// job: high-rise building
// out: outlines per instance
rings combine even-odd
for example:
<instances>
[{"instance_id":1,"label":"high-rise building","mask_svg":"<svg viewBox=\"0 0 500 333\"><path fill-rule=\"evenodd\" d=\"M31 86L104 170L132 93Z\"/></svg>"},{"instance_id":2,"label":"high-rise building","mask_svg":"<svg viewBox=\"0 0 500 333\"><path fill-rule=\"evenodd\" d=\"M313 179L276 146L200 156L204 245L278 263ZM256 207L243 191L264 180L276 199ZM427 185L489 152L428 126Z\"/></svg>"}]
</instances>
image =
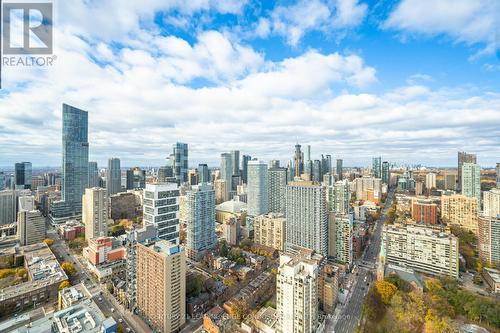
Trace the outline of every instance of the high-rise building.
<instances>
[{"instance_id":1,"label":"high-rise building","mask_svg":"<svg viewBox=\"0 0 500 333\"><path fill-rule=\"evenodd\" d=\"M332 233L329 238L329 255L333 255L338 262L345 264L349 267L351 267L353 263L353 214L339 214L331 213L329 216L329 225L330 227L329 234ZM331 253L332 249L332 241L335 248L334 254Z\"/></svg>"},{"instance_id":2,"label":"high-rise building","mask_svg":"<svg viewBox=\"0 0 500 333\"><path fill-rule=\"evenodd\" d=\"M167 182L170 178L173 178L173 171L172 166L168 165L170 166L163 166L158 169L158 175L157 173L158 182L161 183Z\"/></svg>"},{"instance_id":3,"label":"high-rise building","mask_svg":"<svg viewBox=\"0 0 500 333\"><path fill-rule=\"evenodd\" d=\"M0 171L0 191L3 191L5 188L5 182L6 178L5 177L5 173Z\"/></svg>"},{"instance_id":4,"label":"high-rise building","mask_svg":"<svg viewBox=\"0 0 500 333\"><path fill-rule=\"evenodd\" d=\"M99 175L98 166L97 162L93 162L92 161L88 162L88 179L87 188L98 187L99 185Z\"/></svg>"},{"instance_id":5,"label":"high-rise building","mask_svg":"<svg viewBox=\"0 0 500 333\"><path fill-rule=\"evenodd\" d=\"M390 166L389 162L385 161L382 164L382 183L384 183L388 185L390 185Z\"/></svg>"},{"instance_id":6,"label":"high-rise building","mask_svg":"<svg viewBox=\"0 0 500 333\"><path fill-rule=\"evenodd\" d=\"M34 196L24 196L19 198L19 210L17 216L17 237L19 240L21 246L32 245L41 242L45 239L46 231L46 227L45 218L40 211L35 209L34 200Z\"/></svg>"},{"instance_id":7,"label":"high-rise building","mask_svg":"<svg viewBox=\"0 0 500 333\"><path fill-rule=\"evenodd\" d=\"M304 157L302 152L301 151L301 145L297 143L295 146L294 163L295 177L300 177L304 170Z\"/></svg>"},{"instance_id":8,"label":"high-rise building","mask_svg":"<svg viewBox=\"0 0 500 333\"><path fill-rule=\"evenodd\" d=\"M500 188L500 163L497 163L496 166L496 187L499 188Z\"/></svg>"},{"instance_id":9,"label":"high-rise building","mask_svg":"<svg viewBox=\"0 0 500 333\"><path fill-rule=\"evenodd\" d=\"M270 168L268 171L268 184L269 192L268 196L269 204L269 212L280 213L285 213L286 197L285 198L287 179L287 172L286 168Z\"/></svg>"},{"instance_id":10,"label":"high-rise building","mask_svg":"<svg viewBox=\"0 0 500 333\"><path fill-rule=\"evenodd\" d=\"M80 215L82 210L82 197L88 182L88 151L89 147L88 138L88 113L84 111L63 103L62 145L63 151L62 165L61 194L61 200L52 203L50 216L52 223L60 223L70 218L75 217Z\"/></svg>"},{"instance_id":11,"label":"high-rise building","mask_svg":"<svg viewBox=\"0 0 500 333\"><path fill-rule=\"evenodd\" d=\"M348 181L344 180L345 181L337 181L332 185L328 187L328 202L329 212L332 212L336 214L340 214L344 215L349 213L350 203L350 189Z\"/></svg>"},{"instance_id":12,"label":"high-rise building","mask_svg":"<svg viewBox=\"0 0 500 333\"><path fill-rule=\"evenodd\" d=\"M268 170L265 162L258 160L253 160L248 162L248 176L247 199L247 213L251 216L255 216L268 213L269 212L268 191Z\"/></svg>"},{"instance_id":13,"label":"high-rise building","mask_svg":"<svg viewBox=\"0 0 500 333\"><path fill-rule=\"evenodd\" d=\"M436 186L436 174L434 173L428 173L427 175L426 173L425 186L427 190L429 190L434 188L435 190Z\"/></svg>"},{"instance_id":14,"label":"high-rise building","mask_svg":"<svg viewBox=\"0 0 500 333\"><path fill-rule=\"evenodd\" d=\"M144 190L143 217L144 223L154 224L158 230L158 236L160 239L167 240L175 244L179 244L179 190L176 183L164 183L162 184L146 184L146 188Z\"/></svg>"},{"instance_id":15,"label":"high-rise building","mask_svg":"<svg viewBox=\"0 0 500 333\"><path fill-rule=\"evenodd\" d=\"M232 174L233 170L232 161L232 157L230 153L222 153L221 156L220 174L220 178L225 181L226 187L226 189L224 201L230 200L230 194L232 182Z\"/></svg>"},{"instance_id":16,"label":"high-rise building","mask_svg":"<svg viewBox=\"0 0 500 333\"><path fill-rule=\"evenodd\" d=\"M226 181L221 179L216 179L213 184L214 184L215 195L216 199L216 204L219 204L226 201Z\"/></svg>"},{"instance_id":17,"label":"high-rise building","mask_svg":"<svg viewBox=\"0 0 500 333\"><path fill-rule=\"evenodd\" d=\"M145 188L146 178L146 171L138 167L135 167L128 170L127 169L126 178L126 188L129 189L141 189Z\"/></svg>"},{"instance_id":18,"label":"high-rise building","mask_svg":"<svg viewBox=\"0 0 500 333\"><path fill-rule=\"evenodd\" d=\"M319 311L318 294L318 277L319 269L317 260L304 256L285 253L280 255L280 262L276 279L276 307L278 320L276 331L280 333L296 332L309 333L316 332L318 327L318 315Z\"/></svg>"},{"instance_id":19,"label":"high-rise building","mask_svg":"<svg viewBox=\"0 0 500 333\"><path fill-rule=\"evenodd\" d=\"M336 162L336 170L337 180L343 180L343 160L341 159L337 159Z\"/></svg>"},{"instance_id":20,"label":"high-rise building","mask_svg":"<svg viewBox=\"0 0 500 333\"><path fill-rule=\"evenodd\" d=\"M312 177L313 178L309 179L315 182L320 182L322 179L322 174L321 169L322 171L321 165L321 161L319 160L314 160L312 170Z\"/></svg>"},{"instance_id":21,"label":"high-rise building","mask_svg":"<svg viewBox=\"0 0 500 333\"><path fill-rule=\"evenodd\" d=\"M316 182L305 181L299 182L289 182L286 188L286 248L295 245L307 248L313 250L326 257L328 250L328 220L325 188Z\"/></svg>"},{"instance_id":22,"label":"high-rise building","mask_svg":"<svg viewBox=\"0 0 500 333\"><path fill-rule=\"evenodd\" d=\"M264 245L282 251L285 249L285 238L286 220L283 214L269 213L270 214L260 215L255 217L254 222L254 242L258 244Z\"/></svg>"},{"instance_id":23,"label":"high-rise building","mask_svg":"<svg viewBox=\"0 0 500 333\"><path fill-rule=\"evenodd\" d=\"M199 164L198 166L199 178L199 182L202 183L209 183L211 182L209 169L208 168L207 164Z\"/></svg>"},{"instance_id":24,"label":"high-rise building","mask_svg":"<svg viewBox=\"0 0 500 333\"><path fill-rule=\"evenodd\" d=\"M215 192L211 185L207 183L200 183L202 184L193 186L186 193L187 206L186 213L186 227L187 235L186 249L188 257L196 258L200 254L207 250L214 248L217 242L215 231Z\"/></svg>"},{"instance_id":25,"label":"high-rise building","mask_svg":"<svg viewBox=\"0 0 500 333\"><path fill-rule=\"evenodd\" d=\"M231 156L231 162L233 170L232 171L232 175L235 176L239 176L240 174L240 153L238 150L234 150L230 152Z\"/></svg>"},{"instance_id":26,"label":"high-rise building","mask_svg":"<svg viewBox=\"0 0 500 333\"><path fill-rule=\"evenodd\" d=\"M368 200L372 201L375 199L379 199L381 195L381 187L382 183L380 178L363 176L365 177L357 178L354 181L354 185L356 192L356 200ZM374 198L369 198L369 194L373 194Z\"/></svg>"},{"instance_id":27,"label":"high-rise building","mask_svg":"<svg viewBox=\"0 0 500 333\"><path fill-rule=\"evenodd\" d=\"M462 191L462 181L463 183L462 176L462 167L464 163L477 163L477 159L475 154L469 154L465 152L458 152L458 182L457 189L458 191Z\"/></svg>"},{"instance_id":28,"label":"high-rise building","mask_svg":"<svg viewBox=\"0 0 500 333\"><path fill-rule=\"evenodd\" d=\"M280 161L278 160L270 160L268 163L268 169L276 168L280 168Z\"/></svg>"},{"instance_id":29,"label":"high-rise building","mask_svg":"<svg viewBox=\"0 0 500 333\"><path fill-rule=\"evenodd\" d=\"M425 224L430 224L434 225L438 223L437 205L432 199L416 198L412 198L411 205L411 210L412 218L415 222Z\"/></svg>"},{"instance_id":30,"label":"high-rise building","mask_svg":"<svg viewBox=\"0 0 500 333\"><path fill-rule=\"evenodd\" d=\"M479 204L481 201L481 191L480 176L480 172L481 168L478 164L470 163L464 163L462 166L462 194L468 197L473 197L477 198Z\"/></svg>"},{"instance_id":31,"label":"high-rise building","mask_svg":"<svg viewBox=\"0 0 500 333\"><path fill-rule=\"evenodd\" d=\"M32 187L32 163L30 162L22 162L20 163L15 163L15 174L14 172L15 180L15 188L18 189L31 189Z\"/></svg>"},{"instance_id":32,"label":"high-rise building","mask_svg":"<svg viewBox=\"0 0 500 333\"><path fill-rule=\"evenodd\" d=\"M0 225L10 224L16 222L16 195L14 190L4 190L0 192Z\"/></svg>"},{"instance_id":33,"label":"high-rise building","mask_svg":"<svg viewBox=\"0 0 500 333\"><path fill-rule=\"evenodd\" d=\"M374 157L372 160L372 174L374 178L382 178L382 166L381 157Z\"/></svg>"},{"instance_id":34,"label":"high-rise building","mask_svg":"<svg viewBox=\"0 0 500 333\"><path fill-rule=\"evenodd\" d=\"M108 197L107 199L106 189L94 187L95 188L87 188L83 196L82 209L82 221L85 226L85 237L87 240L103 236L107 236L108 228Z\"/></svg>"},{"instance_id":35,"label":"high-rise building","mask_svg":"<svg viewBox=\"0 0 500 333\"><path fill-rule=\"evenodd\" d=\"M188 144L178 142L173 145L172 164L174 177L176 178L179 185L188 181L188 176L187 178L188 170Z\"/></svg>"},{"instance_id":36,"label":"high-rise building","mask_svg":"<svg viewBox=\"0 0 500 333\"><path fill-rule=\"evenodd\" d=\"M106 187L108 195L110 196L115 194L121 192L121 175L120 158L110 158L108 161L108 167L106 177Z\"/></svg>"},{"instance_id":37,"label":"high-rise building","mask_svg":"<svg viewBox=\"0 0 500 333\"><path fill-rule=\"evenodd\" d=\"M445 174L444 179L444 189L447 190L455 190L457 185L457 177L456 173L447 171Z\"/></svg>"},{"instance_id":38,"label":"high-rise building","mask_svg":"<svg viewBox=\"0 0 500 333\"><path fill-rule=\"evenodd\" d=\"M332 171L332 159L331 155L327 154L324 161L325 161L325 164L322 165L322 176L328 173L331 173Z\"/></svg>"},{"instance_id":39,"label":"high-rise building","mask_svg":"<svg viewBox=\"0 0 500 333\"><path fill-rule=\"evenodd\" d=\"M487 263L494 265L500 265L500 217L494 217L480 216L478 223L478 243L479 257Z\"/></svg>"},{"instance_id":40,"label":"high-rise building","mask_svg":"<svg viewBox=\"0 0 500 333\"><path fill-rule=\"evenodd\" d=\"M487 191L483 192L483 215L484 215L488 217L496 217L500 215L500 188L494 188L489 191Z\"/></svg>"},{"instance_id":41,"label":"high-rise building","mask_svg":"<svg viewBox=\"0 0 500 333\"><path fill-rule=\"evenodd\" d=\"M186 264L185 251L179 246L166 241L159 241L148 246L139 243L136 245L137 281L137 285L140 286L137 290L137 309L140 315L153 327L155 332L168 333L175 332L179 332L185 322Z\"/></svg>"},{"instance_id":42,"label":"high-rise building","mask_svg":"<svg viewBox=\"0 0 500 333\"><path fill-rule=\"evenodd\" d=\"M456 225L477 234L479 205L476 197L467 197L463 195L457 195L445 196L447 195L441 197L441 217L444 223L450 225Z\"/></svg>"},{"instance_id":43,"label":"high-rise building","mask_svg":"<svg viewBox=\"0 0 500 333\"><path fill-rule=\"evenodd\" d=\"M247 155L243 155L242 158L242 180L246 185L248 181L248 163L251 159L251 156Z\"/></svg>"},{"instance_id":44,"label":"high-rise building","mask_svg":"<svg viewBox=\"0 0 500 333\"><path fill-rule=\"evenodd\" d=\"M386 263L410 268L418 272L434 275L446 275L454 278L458 278L459 266L459 240L449 230L439 227L416 224L396 224L392 225L384 225L382 233L382 240L386 255Z\"/></svg>"}]
</instances>

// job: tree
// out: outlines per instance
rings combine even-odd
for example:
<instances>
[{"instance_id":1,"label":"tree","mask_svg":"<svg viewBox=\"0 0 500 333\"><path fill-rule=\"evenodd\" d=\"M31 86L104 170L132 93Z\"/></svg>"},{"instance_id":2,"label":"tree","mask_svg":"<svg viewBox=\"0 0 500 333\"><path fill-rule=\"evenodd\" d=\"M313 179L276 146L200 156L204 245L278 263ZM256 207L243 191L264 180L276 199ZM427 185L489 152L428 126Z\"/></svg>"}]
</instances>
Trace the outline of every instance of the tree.
<instances>
[{"instance_id":1,"label":"tree","mask_svg":"<svg viewBox=\"0 0 500 333\"><path fill-rule=\"evenodd\" d=\"M224 239L220 244L220 249L219 254L223 257L227 257L229 251L228 248L227 243Z\"/></svg>"},{"instance_id":2,"label":"tree","mask_svg":"<svg viewBox=\"0 0 500 333\"><path fill-rule=\"evenodd\" d=\"M363 305L363 312L367 317L370 321L379 322L382 318L386 310L385 306L380 296L375 287L371 287L369 291Z\"/></svg>"},{"instance_id":3,"label":"tree","mask_svg":"<svg viewBox=\"0 0 500 333\"><path fill-rule=\"evenodd\" d=\"M54 240L47 238L48 239L44 239L43 241L46 245L50 247L51 246L54 244Z\"/></svg>"},{"instance_id":4,"label":"tree","mask_svg":"<svg viewBox=\"0 0 500 333\"><path fill-rule=\"evenodd\" d=\"M117 329L116 333L124 333L123 323L122 325L122 323L118 323L117 328Z\"/></svg>"},{"instance_id":5,"label":"tree","mask_svg":"<svg viewBox=\"0 0 500 333\"><path fill-rule=\"evenodd\" d=\"M67 288L71 286L70 282L67 280L64 281L59 284L59 285L58 289L61 290Z\"/></svg>"},{"instance_id":6,"label":"tree","mask_svg":"<svg viewBox=\"0 0 500 333\"><path fill-rule=\"evenodd\" d=\"M201 276L195 273L195 274L191 275L186 281L186 295L189 297L195 297L199 295L202 290L203 286L203 281Z\"/></svg>"},{"instance_id":7,"label":"tree","mask_svg":"<svg viewBox=\"0 0 500 333\"><path fill-rule=\"evenodd\" d=\"M242 249L248 250L252 247L253 243L252 239L246 238L242 240L239 245Z\"/></svg>"},{"instance_id":8,"label":"tree","mask_svg":"<svg viewBox=\"0 0 500 333\"><path fill-rule=\"evenodd\" d=\"M385 304L389 304L392 297L395 293L397 291L397 287L393 284L389 282L385 281L378 281L375 283L375 287L377 291L380 295L382 300Z\"/></svg>"},{"instance_id":9,"label":"tree","mask_svg":"<svg viewBox=\"0 0 500 333\"><path fill-rule=\"evenodd\" d=\"M64 271L67 275L71 277L77 273L77 271L76 269L71 262L64 262L61 266Z\"/></svg>"}]
</instances>

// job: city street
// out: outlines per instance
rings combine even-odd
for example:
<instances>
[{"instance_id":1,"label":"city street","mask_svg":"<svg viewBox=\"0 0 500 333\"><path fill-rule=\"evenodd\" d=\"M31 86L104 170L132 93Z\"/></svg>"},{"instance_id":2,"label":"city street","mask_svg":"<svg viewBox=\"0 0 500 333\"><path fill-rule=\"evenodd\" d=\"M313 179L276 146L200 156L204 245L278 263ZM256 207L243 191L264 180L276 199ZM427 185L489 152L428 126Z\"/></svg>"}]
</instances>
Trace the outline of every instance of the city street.
<instances>
[{"instance_id":1,"label":"city street","mask_svg":"<svg viewBox=\"0 0 500 333\"><path fill-rule=\"evenodd\" d=\"M369 288L369 285L375 277L375 272L376 262L380 249L382 227L385 221L387 212L391 206L394 192L390 191L388 195L384 209L381 212L381 216L374 227L374 231L369 244L362 256L362 260L358 260L357 265L359 267L358 274L352 287L346 304L342 306L340 313L335 322L330 321L326 324L326 332L354 333L361 320L363 302Z\"/></svg>"}]
</instances>

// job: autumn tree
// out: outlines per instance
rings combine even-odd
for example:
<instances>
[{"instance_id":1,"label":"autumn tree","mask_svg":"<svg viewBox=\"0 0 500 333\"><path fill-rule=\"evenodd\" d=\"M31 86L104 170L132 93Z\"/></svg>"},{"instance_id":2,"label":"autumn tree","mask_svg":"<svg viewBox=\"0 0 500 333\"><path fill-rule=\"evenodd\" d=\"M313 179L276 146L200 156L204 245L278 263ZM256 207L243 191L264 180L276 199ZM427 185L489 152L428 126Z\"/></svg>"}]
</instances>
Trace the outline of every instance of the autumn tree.
<instances>
[{"instance_id":1,"label":"autumn tree","mask_svg":"<svg viewBox=\"0 0 500 333\"><path fill-rule=\"evenodd\" d=\"M61 290L67 288L71 286L70 282L67 280L64 281L59 284L59 285L58 289Z\"/></svg>"},{"instance_id":2,"label":"autumn tree","mask_svg":"<svg viewBox=\"0 0 500 333\"><path fill-rule=\"evenodd\" d=\"M64 262L61 266L64 271L67 275L71 277L72 276L75 274L76 274L77 270L76 269L71 262Z\"/></svg>"},{"instance_id":3,"label":"autumn tree","mask_svg":"<svg viewBox=\"0 0 500 333\"><path fill-rule=\"evenodd\" d=\"M385 281L378 281L375 283L375 287L378 293L379 293L382 300L384 304L389 304L392 297L395 293L397 291L397 287L393 284L389 282Z\"/></svg>"},{"instance_id":4,"label":"autumn tree","mask_svg":"<svg viewBox=\"0 0 500 333\"><path fill-rule=\"evenodd\" d=\"M54 244L54 240L47 238L48 239L44 239L43 241L46 245L50 247L51 246Z\"/></svg>"}]
</instances>

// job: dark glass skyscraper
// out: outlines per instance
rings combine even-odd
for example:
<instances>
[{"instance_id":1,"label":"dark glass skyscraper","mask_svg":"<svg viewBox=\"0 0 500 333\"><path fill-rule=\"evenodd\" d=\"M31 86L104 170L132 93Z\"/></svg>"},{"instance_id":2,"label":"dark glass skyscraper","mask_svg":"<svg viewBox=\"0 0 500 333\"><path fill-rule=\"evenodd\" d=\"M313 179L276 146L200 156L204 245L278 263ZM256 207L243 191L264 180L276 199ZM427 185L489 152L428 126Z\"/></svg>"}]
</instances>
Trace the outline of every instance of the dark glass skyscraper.
<instances>
[{"instance_id":1,"label":"dark glass skyscraper","mask_svg":"<svg viewBox=\"0 0 500 333\"><path fill-rule=\"evenodd\" d=\"M88 165L88 187L90 188L99 186L99 179L98 166L97 162L89 162Z\"/></svg>"},{"instance_id":2,"label":"dark glass skyscraper","mask_svg":"<svg viewBox=\"0 0 500 333\"><path fill-rule=\"evenodd\" d=\"M338 179L336 180L342 180L343 178L343 160L341 159L337 159L336 162L336 172Z\"/></svg>"},{"instance_id":3,"label":"dark glass skyscraper","mask_svg":"<svg viewBox=\"0 0 500 333\"><path fill-rule=\"evenodd\" d=\"M63 103L62 132L62 180L61 178L62 192L61 201L54 202L51 207L51 219L53 223L60 223L73 216L80 215L82 210L82 196L87 185L88 181L88 155L89 151L88 134L88 113L84 111Z\"/></svg>"},{"instance_id":4,"label":"dark glass skyscraper","mask_svg":"<svg viewBox=\"0 0 500 333\"><path fill-rule=\"evenodd\" d=\"M121 192L121 173L120 158L110 158L108 161L108 168L106 176L106 182L107 194L110 196L117 193Z\"/></svg>"},{"instance_id":5,"label":"dark glass skyscraper","mask_svg":"<svg viewBox=\"0 0 500 333\"><path fill-rule=\"evenodd\" d=\"M184 143L177 142L173 147L173 158L172 163L174 175L175 179L176 178L179 185L188 181L188 144Z\"/></svg>"},{"instance_id":6,"label":"dark glass skyscraper","mask_svg":"<svg viewBox=\"0 0 500 333\"><path fill-rule=\"evenodd\" d=\"M210 173L207 164L199 164L198 169L198 170L200 177L200 183L210 183Z\"/></svg>"},{"instance_id":7,"label":"dark glass skyscraper","mask_svg":"<svg viewBox=\"0 0 500 333\"><path fill-rule=\"evenodd\" d=\"M20 163L16 163L15 166L15 188L18 189L31 189L32 183L32 166L31 162L22 162Z\"/></svg>"},{"instance_id":8,"label":"dark glass skyscraper","mask_svg":"<svg viewBox=\"0 0 500 333\"><path fill-rule=\"evenodd\" d=\"M242 180L244 183L248 183L248 163L251 159L251 156L249 155L243 155L242 158Z\"/></svg>"}]
</instances>

